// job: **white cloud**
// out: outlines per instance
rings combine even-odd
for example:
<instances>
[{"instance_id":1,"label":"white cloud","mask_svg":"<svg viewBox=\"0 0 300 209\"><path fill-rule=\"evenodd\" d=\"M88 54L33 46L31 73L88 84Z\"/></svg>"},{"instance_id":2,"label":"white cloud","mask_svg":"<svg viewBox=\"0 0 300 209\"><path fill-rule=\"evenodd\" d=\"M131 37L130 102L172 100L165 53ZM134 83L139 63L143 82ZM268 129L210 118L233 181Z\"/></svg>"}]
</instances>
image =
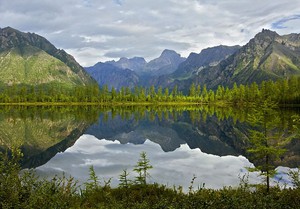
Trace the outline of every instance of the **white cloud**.
<instances>
[{"instance_id":1,"label":"white cloud","mask_svg":"<svg viewBox=\"0 0 300 209\"><path fill-rule=\"evenodd\" d=\"M266 0L230 0L226 1L206 0L161 0L157 1L149 0L106 0L102 1L82 0L68 0L64 1L54 0L46 0L42 1L36 0L1 0L0 5L0 16L1 27L10 26L23 31L35 32L47 38L57 47L77 52L73 55L83 66L92 65L99 61L103 61L114 58L119 58L106 55L120 55L115 51L123 52L122 57L144 56L147 60L157 57L164 48L173 49L186 56L192 51L199 52L204 48L221 44L231 45L244 44L263 28L274 29L281 34L286 33L298 32L300 28L299 19L287 19L300 14L300 0L284 0L280 1ZM279 22L283 27L274 27ZM91 49L90 54L85 50ZM86 53L78 53L83 51Z\"/></svg>"}]
</instances>

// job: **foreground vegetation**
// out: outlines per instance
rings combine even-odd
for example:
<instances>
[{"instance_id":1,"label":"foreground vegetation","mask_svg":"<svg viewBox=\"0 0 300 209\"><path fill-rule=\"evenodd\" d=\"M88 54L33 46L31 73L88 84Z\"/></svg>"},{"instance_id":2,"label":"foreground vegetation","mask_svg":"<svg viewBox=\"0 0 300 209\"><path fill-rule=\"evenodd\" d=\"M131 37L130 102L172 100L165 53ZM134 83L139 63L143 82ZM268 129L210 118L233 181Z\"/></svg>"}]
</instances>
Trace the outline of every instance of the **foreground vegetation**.
<instances>
[{"instance_id":1,"label":"foreground vegetation","mask_svg":"<svg viewBox=\"0 0 300 209\"><path fill-rule=\"evenodd\" d=\"M265 185L249 185L247 179L242 178L239 186L235 188L227 187L217 190L202 188L194 190L193 179L188 192L184 193L180 187L176 188L169 188L163 185L155 184L147 184L148 172L152 167L144 152L141 156L134 169L137 175L134 180L128 179L128 172L124 170L119 179L120 183L117 188L110 187L110 180L101 182L95 173L93 167L90 168L90 179L80 188L72 177L56 177L50 180L45 179L41 180L36 177L33 171L27 171L20 173L20 168L18 162L21 156L20 150L15 149L11 159L8 159L5 154L1 156L0 169L0 207L5 208L115 208L197 208L298 208L300 199L300 188L299 173L297 170L289 173L295 188L279 188L279 186L273 187L267 192Z\"/></svg>"}]
</instances>

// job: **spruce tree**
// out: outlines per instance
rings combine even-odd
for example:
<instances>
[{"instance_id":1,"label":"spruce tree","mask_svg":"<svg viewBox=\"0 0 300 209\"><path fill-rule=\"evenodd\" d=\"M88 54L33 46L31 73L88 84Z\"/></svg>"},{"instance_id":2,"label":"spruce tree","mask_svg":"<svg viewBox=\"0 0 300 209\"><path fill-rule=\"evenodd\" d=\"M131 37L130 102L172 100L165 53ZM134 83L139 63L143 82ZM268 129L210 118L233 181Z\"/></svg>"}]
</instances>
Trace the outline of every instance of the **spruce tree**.
<instances>
[{"instance_id":1,"label":"spruce tree","mask_svg":"<svg viewBox=\"0 0 300 209\"><path fill-rule=\"evenodd\" d=\"M149 176L148 170L153 168L153 167L150 163L149 159L147 157L146 152L141 152L140 154L140 158L135 166L133 170L139 175L137 177L136 175L135 181L137 184L146 185L147 183L147 176Z\"/></svg>"}]
</instances>

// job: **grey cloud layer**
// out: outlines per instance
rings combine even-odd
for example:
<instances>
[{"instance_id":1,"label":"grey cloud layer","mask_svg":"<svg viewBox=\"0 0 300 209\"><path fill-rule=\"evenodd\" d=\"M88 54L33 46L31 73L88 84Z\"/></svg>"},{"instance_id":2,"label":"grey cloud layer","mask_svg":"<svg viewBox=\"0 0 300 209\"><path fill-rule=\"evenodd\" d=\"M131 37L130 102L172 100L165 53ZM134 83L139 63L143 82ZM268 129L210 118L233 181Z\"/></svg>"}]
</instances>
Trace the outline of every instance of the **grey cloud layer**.
<instances>
[{"instance_id":1,"label":"grey cloud layer","mask_svg":"<svg viewBox=\"0 0 300 209\"><path fill-rule=\"evenodd\" d=\"M158 1L148 0L106 0L102 1L88 0L68 0L64 1L56 0L1 0L0 5L1 18L0 16L1 27L10 26L23 31L35 32L46 37L58 47L63 48L74 55L77 60L84 66L92 65L97 62L117 58L123 56L127 57L140 56L150 59L157 57L164 48L174 49L185 56L192 51L197 52L206 47L222 44L231 45L244 44L252 37L263 28L269 28L281 33L299 32L300 26L300 21L297 17L300 13L300 0L283 0L279 1L269 0L230 0L226 1L206 0L162 0Z\"/></svg>"}]
</instances>

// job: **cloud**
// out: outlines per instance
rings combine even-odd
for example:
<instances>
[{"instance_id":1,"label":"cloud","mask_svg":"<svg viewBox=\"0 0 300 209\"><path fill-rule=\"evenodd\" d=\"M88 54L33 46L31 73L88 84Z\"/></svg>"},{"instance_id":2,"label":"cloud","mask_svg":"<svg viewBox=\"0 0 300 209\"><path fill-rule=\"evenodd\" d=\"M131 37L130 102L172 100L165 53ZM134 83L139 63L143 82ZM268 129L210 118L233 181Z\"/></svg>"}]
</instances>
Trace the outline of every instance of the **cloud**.
<instances>
[{"instance_id":1,"label":"cloud","mask_svg":"<svg viewBox=\"0 0 300 209\"><path fill-rule=\"evenodd\" d=\"M175 50L185 56L192 52L199 52L204 48L222 44L229 45L244 44L263 28L275 29L280 33L289 33L299 31L299 19L295 19L300 13L300 2L296 0L285 0L279 1L267 0L263 1L259 0L246 1L232 0L225 1L207 0L161 0L157 1L149 0L106 0L102 1L82 0L67 0L63 1L55 0L1 0L0 5L1 15L0 19L1 27L10 26L23 31L37 33L45 37L56 46L71 52L75 52L74 56L84 66L92 65L99 61L104 61L110 59L119 59L119 52L123 52L122 57L142 56L149 60L159 56L162 50L166 48ZM86 51L91 49L90 54Z\"/></svg>"},{"instance_id":2,"label":"cloud","mask_svg":"<svg viewBox=\"0 0 300 209\"><path fill-rule=\"evenodd\" d=\"M191 150L186 144L177 149L173 152L163 152L159 145L147 140L144 144L140 145L126 144L123 145L117 142L113 142L104 140L100 140L90 135L82 135L73 146L69 148L63 153L59 153L44 165L37 168L37 174L50 177L63 172L68 176L71 175L81 182L86 182L89 176L88 171L90 166L93 166L97 174L101 180L112 178L112 186L118 186L118 178L124 169L128 169L131 174L131 179L135 175L132 171L133 167L139 158L139 154L144 150L154 168L149 171L151 175L150 181L159 183L171 186L176 185L182 185L187 192L191 180L194 175L197 177L195 184L195 188L205 182L206 188L221 188L224 186L237 186L240 182L238 175L242 176L248 172L245 168L253 166L244 156L225 156L221 157L204 153L197 149ZM250 183L257 183L262 180L254 173L249 173L249 179ZM283 177L287 183L287 178L283 171L282 166L279 170L281 174L276 177L278 178Z\"/></svg>"},{"instance_id":3,"label":"cloud","mask_svg":"<svg viewBox=\"0 0 300 209\"><path fill-rule=\"evenodd\" d=\"M289 28L288 23L295 20L297 21L300 20L300 15L291 15L293 16L286 17L279 20L273 23L272 24L272 28L275 29L285 29Z\"/></svg>"},{"instance_id":4,"label":"cloud","mask_svg":"<svg viewBox=\"0 0 300 209\"><path fill-rule=\"evenodd\" d=\"M121 6L122 6L123 2L123 0L114 0L115 3Z\"/></svg>"}]
</instances>

